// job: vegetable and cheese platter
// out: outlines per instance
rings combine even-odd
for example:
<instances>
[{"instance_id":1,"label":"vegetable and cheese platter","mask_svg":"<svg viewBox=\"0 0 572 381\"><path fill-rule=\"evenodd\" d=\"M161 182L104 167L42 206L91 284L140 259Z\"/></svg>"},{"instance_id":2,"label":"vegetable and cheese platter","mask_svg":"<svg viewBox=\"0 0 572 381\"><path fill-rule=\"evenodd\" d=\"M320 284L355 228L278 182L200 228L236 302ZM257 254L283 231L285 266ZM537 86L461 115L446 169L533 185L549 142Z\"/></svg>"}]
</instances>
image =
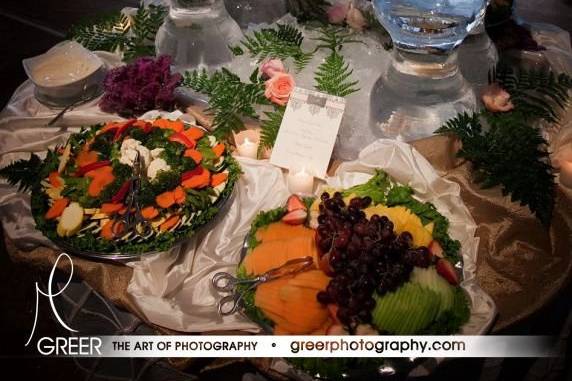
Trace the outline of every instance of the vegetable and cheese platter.
<instances>
[{"instance_id":1,"label":"vegetable and cheese platter","mask_svg":"<svg viewBox=\"0 0 572 381\"><path fill-rule=\"evenodd\" d=\"M166 251L181 240L190 236L198 229L214 218L225 200L229 197L240 174L240 167L228 152L226 145L200 127L177 120L159 118L154 120L131 119L92 126L70 136L66 144L49 152L37 171L38 181L32 189L32 212L38 229L61 248L74 254L111 259L129 259L148 253Z\"/></svg>"}]
</instances>

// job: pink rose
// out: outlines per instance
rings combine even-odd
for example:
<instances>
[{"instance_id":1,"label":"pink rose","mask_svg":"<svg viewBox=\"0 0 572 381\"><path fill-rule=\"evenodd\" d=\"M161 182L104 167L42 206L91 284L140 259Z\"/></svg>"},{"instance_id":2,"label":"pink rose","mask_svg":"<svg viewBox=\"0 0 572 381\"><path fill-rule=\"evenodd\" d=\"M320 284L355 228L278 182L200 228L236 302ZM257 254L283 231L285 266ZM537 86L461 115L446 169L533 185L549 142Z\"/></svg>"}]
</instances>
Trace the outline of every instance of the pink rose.
<instances>
[{"instance_id":1,"label":"pink rose","mask_svg":"<svg viewBox=\"0 0 572 381\"><path fill-rule=\"evenodd\" d=\"M349 8L349 3L346 1L341 1L329 7L327 11L328 21L333 24L342 24L346 18Z\"/></svg>"},{"instance_id":2,"label":"pink rose","mask_svg":"<svg viewBox=\"0 0 572 381\"><path fill-rule=\"evenodd\" d=\"M494 83L487 86L483 91L481 95L482 100L485 107L488 111L493 112L506 112L514 109L514 105L510 100L510 94L502 88L496 83Z\"/></svg>"},{"instance_id":3,"label":"pink rose","mask_svg":"<svg viewBox=\"0 0 572 381\"><path fill-rule=\"evenodd\" d=\"M285 105L288 101L291 93L295 86L294 78L290 74L286 73L278 73L265 82L265 96L272 102L276 104L281 106Z\"/></svg>"},{"instance_id":4,"label":"pink rose","mask_svg":"<svg viewBox=\"0 0 572 381\"><path fill-rule=\"evenodd\" d=\"M279 59L266 59L261 63L260 70L261 73L268 78L272 78L277 74L285 72L285 68L283 62Z\"/></svg>"},{"instance_id":5,"label":"pink rose","mask_svg":"<svg viewBox=\"0 0 572 381\"><path fill-rule=\"evenodd\" d=\"M360 10L356 7L352 3L346 16L346 23L354 30L358 32L362 32L368 25L368 23L366 19Z\"/></svg>"}]
</instances>

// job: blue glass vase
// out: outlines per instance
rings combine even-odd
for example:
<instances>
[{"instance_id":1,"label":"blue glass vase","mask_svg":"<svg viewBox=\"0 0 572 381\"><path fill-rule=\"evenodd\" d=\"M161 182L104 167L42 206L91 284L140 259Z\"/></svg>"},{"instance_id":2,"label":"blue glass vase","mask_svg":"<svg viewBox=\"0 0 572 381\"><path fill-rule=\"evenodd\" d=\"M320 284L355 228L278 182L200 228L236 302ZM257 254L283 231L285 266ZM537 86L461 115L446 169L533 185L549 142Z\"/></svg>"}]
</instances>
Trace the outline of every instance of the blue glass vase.
<instances>
[{"instance_id":1,"label":"blue glass vase","mask_svg":"<svg viewBox=\"0 0 572 381\"><path fill-rule=\"evenodd\" d=\"M476 109L476 96L472 87L465 79L459 69L456 49L467 35L479 25L483 19L486 4L486 0L373 0L375 13L381 23L388 31L392 38L394 46L392 61L387 70L378 80L374 86L371 96L371 125L377 137L396 138L408 141L429 136L446 121L461 112Z\"/></svg>"}]
</instances>

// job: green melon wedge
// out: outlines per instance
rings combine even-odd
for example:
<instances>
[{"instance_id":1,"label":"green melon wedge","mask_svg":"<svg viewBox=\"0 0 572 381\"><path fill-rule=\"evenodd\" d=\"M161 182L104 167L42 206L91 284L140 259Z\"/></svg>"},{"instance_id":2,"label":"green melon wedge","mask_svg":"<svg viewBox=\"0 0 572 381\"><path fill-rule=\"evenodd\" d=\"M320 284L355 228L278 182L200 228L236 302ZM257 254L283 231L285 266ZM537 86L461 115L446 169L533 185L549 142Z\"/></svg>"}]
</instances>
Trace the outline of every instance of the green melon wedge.
<instances>
[{"instance_id":1,"label":"green melon wedge","mask_svg":"<svg viewBox=\"0 0 572 381\"><path fill-rule=\"evenodd\" d=\"M453 306L455 293L454 292L454 287L449 284L444 278L439 275L434 267L430 267L425 269L417 267L415 267L411 275L410 281L423 287L433 291L438 294L441 300L439 310L436 318L440 317L445 311L450 310Z\"/></svg>"},{"instance_id":2,"label":"green melon wedge","mask_svg":"<svg viewBox=\"0 0 572 381\"><path fill-rule=\"evenodd\" d=\"M404 335L413 334L427 327L435 318L440 302L440 296L435 292L418 284L407 282L394 292L386 294L382 297L375 295L376 305L372 313L373 319L373 323L378 329L386 331L393 334Z\"/></svg>"}]
</instances>

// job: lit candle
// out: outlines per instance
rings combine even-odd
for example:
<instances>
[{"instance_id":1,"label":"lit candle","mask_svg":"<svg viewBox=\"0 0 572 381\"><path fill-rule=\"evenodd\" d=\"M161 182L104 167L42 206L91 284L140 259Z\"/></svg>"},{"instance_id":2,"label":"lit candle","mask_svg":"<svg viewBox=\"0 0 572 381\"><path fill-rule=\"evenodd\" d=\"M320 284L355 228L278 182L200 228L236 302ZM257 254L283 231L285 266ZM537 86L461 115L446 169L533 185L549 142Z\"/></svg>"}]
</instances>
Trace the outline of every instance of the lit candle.
<instances>
[{"instance_id":1,"label":"lit candle","mask_svg":"<svg viewBox=\"0 0 572 381\"><path fill-rule=\"evenodd\" d=\"M561 160L560 163L560 184L565 187L570 188L572 188L572 161L567 161Z\"/></svg>"},{"instance_id":2,"label":"lit candle","mask_svg":"<svg viewBox=\"0 0 572 381\"><path fill-rule=\"evenodd\" d=\"M287 178L289 191L293 194L304 195L311 195L313 191L314 181L314 177L305 170L305 167L300 170L290 170Z\"/></svg>"},{"instance_id":3,"label":"lit candle","mask_svg":"<svg viewBox=\"0 0 572 381\"><path fill-rule=\"evenodd\" d=\"M256 159L257 157L259 146L260 136L258 131L252 130L246 130L234 135L235 140L235 144L237 148L237 153L239 156L251 158Z\"/></svg>"},{"instance_id":4,"label":"lit candle","mask_svg":"<svg viewBox=\"0 0 572 381\"><path fill-rule=\"evenodd\" d=\"M255 159L257 158L258 147L259 145L258 144L251 141L247 138L245 138L244 142L237 147L237 152L239 156Z\"/></svg>"}]
</instances>

